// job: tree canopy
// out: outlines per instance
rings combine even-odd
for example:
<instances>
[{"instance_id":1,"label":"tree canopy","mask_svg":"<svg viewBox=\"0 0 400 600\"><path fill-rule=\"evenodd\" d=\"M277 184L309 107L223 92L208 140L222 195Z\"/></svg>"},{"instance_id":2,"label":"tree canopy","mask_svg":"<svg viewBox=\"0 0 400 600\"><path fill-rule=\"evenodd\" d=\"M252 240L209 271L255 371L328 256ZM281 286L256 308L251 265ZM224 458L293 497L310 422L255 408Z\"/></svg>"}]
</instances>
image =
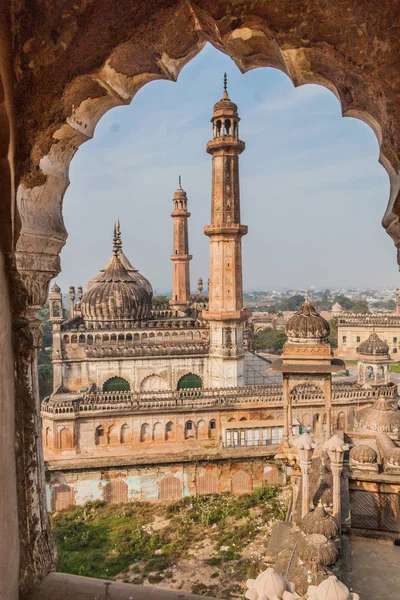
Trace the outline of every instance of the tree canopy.
<instances>
[{"instance_id":1,"label":"tree canopy","mask_svg":"<svg viewBox=\"0 0 400 600\"><path fill-rule=\"evenodd\" d=\"M287 338L283 330L265 329L254 335L253 342L253 348L256 350L270 350L277 351L282 349L285 342L286 342Z\"/></svg>"}]
</instances>

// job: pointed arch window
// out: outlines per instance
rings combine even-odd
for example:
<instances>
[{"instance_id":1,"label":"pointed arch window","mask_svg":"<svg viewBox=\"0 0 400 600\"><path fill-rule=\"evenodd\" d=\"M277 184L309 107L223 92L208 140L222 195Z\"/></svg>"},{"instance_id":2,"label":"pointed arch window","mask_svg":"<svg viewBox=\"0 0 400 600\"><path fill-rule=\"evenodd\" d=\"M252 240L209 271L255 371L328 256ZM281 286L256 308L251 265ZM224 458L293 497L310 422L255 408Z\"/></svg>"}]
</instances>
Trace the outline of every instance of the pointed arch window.
<instances>
[{"instance_id":1,"label":"pointed arch window","mask_svg":"<svg viewBox=\"0 0 400 600\"><path fill-rule=\"evenodd\" d=\"M116 376L109 379L104 383L103 388L103 392L117 392L115 391L125 392L130 391L130 384L126 379Z\"/></svg>"},{"instance_id":2,"label":"pointed arch window","mask_svg":"<svg viewBox=\"0 0 400 600\"><path fill-rule=\"evenodd\" d=\"M177 390L186 389L198 389L203 387L203 383L201 377L197 375L192 373L188 373L180 378L177 385Z\"/></svg>"}]
</instances>

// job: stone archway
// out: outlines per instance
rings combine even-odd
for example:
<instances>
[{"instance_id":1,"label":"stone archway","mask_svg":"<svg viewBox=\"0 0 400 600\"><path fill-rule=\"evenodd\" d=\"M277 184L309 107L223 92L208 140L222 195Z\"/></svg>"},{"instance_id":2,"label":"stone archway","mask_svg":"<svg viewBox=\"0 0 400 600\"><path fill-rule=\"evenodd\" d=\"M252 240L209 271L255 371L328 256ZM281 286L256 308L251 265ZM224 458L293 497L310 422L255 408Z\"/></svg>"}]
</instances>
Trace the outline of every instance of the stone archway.
<instances>
[{"instance_id":1,"label":"stone archway","mask_svg":"<svg viewBox=\"0 0 400 600\"><path fill-rule=\"evenodd\" d=\"M17 598L18 574L23 592L54 567L54 554L43 491L43 473L36 366L41 333L34 313L46 300L49 280L60 270L59 253L67 237L62 218L62 199L68 184L68 164L80 145L92 137L97 121L111 107L128 103L143 84L155 79L176 79L182 67L208 42L229 55L243 72L255 67L272 66L286 72L295 85L318 83L331 89L341 102L343 114L363 119L374 129L380 145L380 160L390 176L391 193L383 224L398 248L400 244L399 204L400 138L399 50L392 36L393 4L388 1L356 6L349 0L329 5L310 0L305 11L302 4L284 0L279 5L205 0L200 4L192 1L172 0L162 6L155 0L142 3L139 11L137 2L100 0L93 4L65 0L62 4L44 3L42 12L29 5L8 3L1 11L0 86L0 182L1 205L0 232L0 280L4 291L1 296L2 334L0 382L4 407L0 417L0 429L3 433L6 486L0 492L0 504L4 507L6 527L0 542L0 594L6 589L11 598ZM12 515L18 505L19 529ZM17 536L22 540L18 551Z\"/></svg>"}]
</instances>

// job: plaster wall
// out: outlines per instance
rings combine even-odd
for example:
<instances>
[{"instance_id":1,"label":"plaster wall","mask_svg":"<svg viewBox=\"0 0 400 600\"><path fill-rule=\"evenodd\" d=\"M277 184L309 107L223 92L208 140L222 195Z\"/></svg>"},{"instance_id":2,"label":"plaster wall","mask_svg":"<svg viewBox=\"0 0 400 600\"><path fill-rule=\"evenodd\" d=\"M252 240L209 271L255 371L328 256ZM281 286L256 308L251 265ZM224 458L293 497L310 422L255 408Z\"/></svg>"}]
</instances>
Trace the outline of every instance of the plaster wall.
<instances>
[{"instance_id":1,"label":"plaster wall","mask_svg":"<svg viewBox=\"0 0 400 600\"><path fill-rule=\"evenodd\" d=\"M49 473L46 487L50 510L66 508L65 503L72 505L82 505L91 500L102 500L115 504L137 500L156 501L171 501L188 496L227 492L240 493L251 492L254 488L267 484L284 485L286 476L273 464L259 457L259 459L176 465L106 470L68 471L53 471Z\"/></svg>"}]
</instances>

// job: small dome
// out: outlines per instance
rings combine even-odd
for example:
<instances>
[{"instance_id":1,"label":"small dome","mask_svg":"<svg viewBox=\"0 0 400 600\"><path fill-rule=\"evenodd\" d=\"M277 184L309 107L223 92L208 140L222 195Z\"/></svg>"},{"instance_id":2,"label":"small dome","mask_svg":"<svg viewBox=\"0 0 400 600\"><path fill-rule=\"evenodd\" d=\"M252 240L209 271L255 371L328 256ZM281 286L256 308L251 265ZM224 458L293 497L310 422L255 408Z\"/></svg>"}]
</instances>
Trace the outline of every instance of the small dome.
<instances>
[{"instance_id":1,"label":"small dome","mask_svg":"<svg viewBox=\"0 0 400 600\"><path fill-rule=\"evenodd\" d=\"M152 288L150 284L138 271L134 269L122 251L119 226L118 221L114 231L114 244L113 255L109 260L105 268L90 281L81 302L82 316L86 322L91 322L97 325L106 322L113 322L116 326L121 325L125 327L131 325L133 321L147 319L150 315L152 307Z\"/></svg>"},{"instance_id":2,"label":"small dome","mask_svg":"<svg viewBox=\"0 0 400 600\"><path fill-rule=\"evenodd\" d=\"M51 293L57 293L57 294L61 292L61 289L56 282L55 282L51 288Z\"/></svg>"},{"instance_id":3,"label":"small dome","mask_svg":"<svg viewBox=\"0 0 400 600\"><path fill-rule=\"evenodd\" d=\"M307 597L311 600L349 600L358 598L359 599L358 595L350 593L349 589L335 576L331 575L326 579L319 584L312 595L308 594Z\"/></svg>"},{"instance_id":4,"label":"small dome","mask_svg":"<svg viewBox=\"0 0 400 600\"><path fill-rule=\"evenodd\" d=\"M298 549L298 554L300 558L304 563L312 568L324 567L335 563L338 557L338 549L334 542L327 539L327 537L321 534L314 533L306 536L299 542Z\"/></svg>"},{"instance_id":5,"label":"small dome","mask_svg":"<svg viewBox=\"0 0 400 600\"><path fill-rule=\"evenodd\" d=\"M391 450L385 455L385 459L388 464L392 466L400 467L400 448L396 447Z\"/></svg>"},{"instance_id":6,"label":"small dome","mask_svg":"<svg viewBox=\"0 0 400 600\"><path fill-rule=\"evenodd\" d=\"M388 344L379 338L377 334L373 332L368 339L361 343L357 350L358 354L365 355L371 355L376 356L387 355L389 352L389 348Z\"/></svg>"},{"instance_id":7,"label":"small dome","mask_svg":"<svg viewBox=\"0 0 400 600\"><path fill-rule=\"evenodd\" d=\"M333 304L332 308L332 312L343 312L343 308L340 303L337 302Z\"/></svg>"},{"instance_id":8,"label":"small dome","mask_svg":"<svg viewBox=\"0 0 400 600\"><path fill-rule=\"evenodd\" d=\"M330 328L328 323L307 300L301 306L294 316L289 319L286 326L286 334L291 342L314 341L327 341L330 332Z\"/></svg>"},{"instance_id":9,"label":"small dome","mask_svg":"<svg viewBox=\"0 0 400 600\"><path fill-rule=\"evenodd\" d=\"M355 425L356 429L388 433L400 433L400 411L394 407L391 400L380 397L373 405L362 409L356 412L355 417Z\"/></svg>"},{"instance_id":10,"label":"small dome","mask_svg":"<svg viewBox=\"0 0 400 600\"><path fill-rule=\"evenodd\" d=\"M337 521L333 516L326 512L325 508L321 504L312 511L307 514L302 520L301 527L305 534L320 534L329 539L335 538L339 530Z\"/></svg>"},{"instance_id":11,"label":"small dome","mask_svg":"<svg viewBox=\"0 0 400 600\"><path fill-rule=\"evenodd\" d=\"M250 589L254 589L257 593L259 598L264 597L268 599L281 598L285 592L286 586L283 577L276 572L273 568L268 568L254 580L248 580L247 585Z\"/></svg>"},{"instance_id":12,"label":"small dome","mask_svg":"<svg viewBox=\"0 0 400 600\"><path fill-rule=\"evenodd\" d=\"M358 463L363 464L372 464L377 462L377 452L371 447L365 444L361 444L356 446L350 450L350 459Z\"/></svg>"}]
</instances>

